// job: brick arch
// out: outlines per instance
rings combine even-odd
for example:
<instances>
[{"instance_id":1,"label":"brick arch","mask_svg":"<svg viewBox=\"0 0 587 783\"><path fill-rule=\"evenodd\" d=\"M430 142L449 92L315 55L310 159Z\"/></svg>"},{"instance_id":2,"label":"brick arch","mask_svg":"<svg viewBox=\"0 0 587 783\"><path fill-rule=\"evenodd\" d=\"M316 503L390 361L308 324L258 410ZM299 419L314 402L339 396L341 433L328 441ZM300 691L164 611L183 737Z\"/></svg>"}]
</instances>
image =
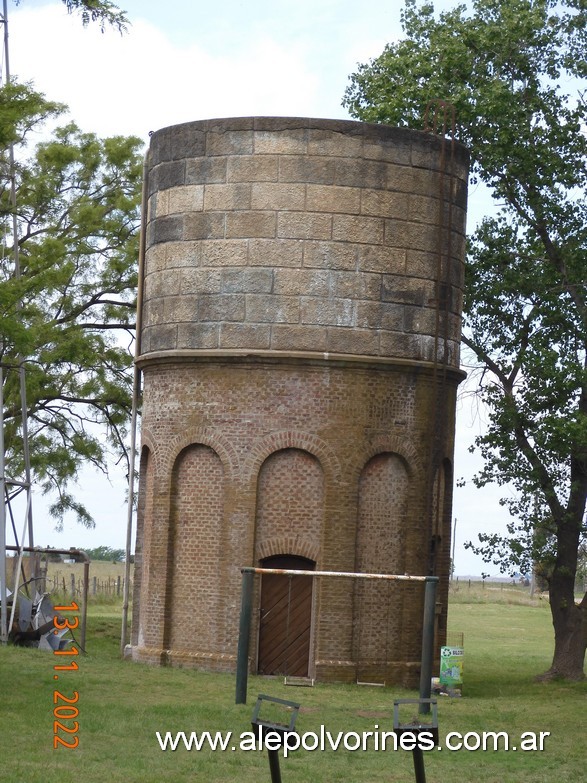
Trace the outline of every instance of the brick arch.
<instances>
[{"instance_id":1,"label":"brick arch","mask_svg":"<svg viewBox=\"0 0 587 783\"><path fill-rule=\"evenodd\" d=\"M172 566L167 578L165 604L164 647L174 649L189 649L193 637L197 638L205 651L211 651L218 635L219 607L221 596L218 568L222 553L225 493L224 467L218 453L209 445L196 442L183 446L173 464L167 549L168 564ZM195 615L191 603L195 599L202 611Z\"/></svg>"},{"instance_id":2,"label":"brick arch","mask_svg":"<svg viewBox=\"0 0 587 783\"><path fill-rule=\"evenodd\" d=\"M137 644L142 637L142 628L144 628L144 607L142 613L140 601L136 600L144 586L148 589L150 574L150 556L153 521L153 503L155 492L155 462L154 453L148 440L144 438L140 449L139 470L139 483L140 489L136 514L134 592L135 598L132 609L132 643Z\"/></svg>"},{"instance_id":3,"label":"brick arch","mask_svg":"<svg viewBox=\"0 0 587 783\"><path fill-rule=\"evenodd\" d=\"M445 457L436 468L432 489L431 510L431 519L432 535L442 538L448 523L448 527L449 533L451 526L451 513L452 504L451 500L453 481L453 466L452 462L449 458Z\"/></svg>"},{"instance_id":4,"label":"brick arch","mask_svg":"<svg viewBox=\"0 0 587 783\"><path fill-rule=\"evenodd\" d=\"M308 451L296 448L288 447L271 453L263 463L257 475L256 507L255 512L255 559L261 559L272 554L297 555L306 556L305 552L299 551L306 541L314 553L319 551L324 522L325 474L320 460ZM281 545L287 544L295 548L258 554L263 545L281 538Z\"/></svg>"},{"instance_id":5,"label":"brick arch","mask_svg":"<svg viewBox=\"0 0 587 783\"><path fill-rule=\"evenodd\" d=\"M405 573L405 559L407 516L410 490L410 478L406 460L396 452L388 450L373 455L366 461L358 482L357 526L355 544L356 550L356 570L362 572L397 574ZM372 582L359 584L355 599L355 606L358 622L355 640L360 678L373 667L377 660L389 660L396 656L401 639L404 592L400 584L376 580Z\"/></svg>"},{"instance_id":6,"label":"brick arch","mask_svg":"<svg viewBox=\"0 0 587 783\"><path fill-rule=\"evenodd\" d=\"M315 435L303 431L291 430L286 430L273 433L254 443L243 466L242 474L244 483L254 488L261 467L267 458L273 453L292 448L307 452L316 457L324 471L327 484L341 481L341 467L334 451L327 443Z\"/></svg>"},{"instance_id":7,"label":"brick arch","mask_svg":"<svg viewBox=\"0 0 587 783\"><path fill-rule=\"evenodd\" d=\"M219 457L228 480L232 479L238 472L238 455L228 440L210 428L193 428L169 440L161 450L160 468L162 480L168 484L171 480L172 472L178 458L182 451L188 447L194 445L206 446L213 450Z\"/></svg>"},{"instance_id":8,"label":"brick arch","mask_svg":"<svg viewBox=\"0 0 587 783\"><path fill-rule=\"evenodd\" d=\"M288 535L277 536L264 540L258 547L256 555L257 559L261 561L268 557L278 555L293 555L303 557L318 563L319 553L319 545L294 534Z\"/></svg>"},{"instance_id":9,"label":"brick arch","mask_svg":"<svg viewBox=\"0 0 587 783\"><path fill-rule=\"evenodd\" d=\"M389 451L377 453L366 462L359 478L359 497L356 545L356 554L359 570L385 573L403 573L403 565L404 529L410 492L410 479L407 464L401 455Z\"/></svg>"},{"instance_id":10,"label":"brick arch","mask_svg":"<svg viewBox=\"0 0 587 783\"><path fill-rule=\"evenodd\" d=\"M150 430L146 427L141 427L141 439L140 454L142 455L144 448L148 449L150 459L152 459L154 464L154 472L156 476L159 475L159 468L161 461L160 449L157 448L156 441Z\"/></svg>"},{"instance_id":11,"label":"brick arch","mask_svg":"<svg viewBox=\"0 0 587 783\"><path fill-rule=\"evenodd\" d=\"M356 483L365 467L374 456L387 453L396 455L403 460L410 480L424 476L424 467L418 450L406 439L392 436L390 437L380 437L371 442L368 448L358 453L355 458L349 466L349 478Z\"/></svg>"}]
</instances>

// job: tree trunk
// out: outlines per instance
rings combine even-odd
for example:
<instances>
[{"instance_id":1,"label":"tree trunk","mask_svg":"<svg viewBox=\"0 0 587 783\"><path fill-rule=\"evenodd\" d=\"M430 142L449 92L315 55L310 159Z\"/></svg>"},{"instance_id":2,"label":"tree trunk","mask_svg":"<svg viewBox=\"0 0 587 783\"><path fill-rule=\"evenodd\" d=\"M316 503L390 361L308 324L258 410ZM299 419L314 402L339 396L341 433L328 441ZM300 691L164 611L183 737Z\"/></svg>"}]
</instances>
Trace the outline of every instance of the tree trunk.
<instances>
[{"instance_id":1,"label":"tree trunk","mask_svg":"<svg viewBox=\"0 0 587 783\"><path fill-rule=\"evenodd\" d=\"M574 598L574 575L558 567L551 577L549 590L551 611L555 635L555 648L551 668L537 679L548 680L556 678L562 678L575 681L585 679L584 667L587 644L587 593L580 604L576 605Z\"/></svg>"}]
</instances>

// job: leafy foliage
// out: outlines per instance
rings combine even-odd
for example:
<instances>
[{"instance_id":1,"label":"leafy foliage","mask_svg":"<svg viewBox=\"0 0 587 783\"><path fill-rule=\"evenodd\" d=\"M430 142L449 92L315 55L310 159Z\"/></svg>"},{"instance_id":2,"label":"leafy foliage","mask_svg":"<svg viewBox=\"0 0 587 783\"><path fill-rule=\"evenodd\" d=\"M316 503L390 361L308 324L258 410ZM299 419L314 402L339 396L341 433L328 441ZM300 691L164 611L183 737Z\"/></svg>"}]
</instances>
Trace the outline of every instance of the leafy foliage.
<instances>
[{"instance_id":1,"label":"leafy foliage","mask_svg":"<svg viewBox=\"0 0 587 783\"><path fill-rule=\"evenodd\" d=\"M0 101L10 106L15 119L2 128L2 178L0 182L0 220L4 241L0 270L0 358L4 371L4 417L7 472L14 480L24 477L18 367L25 361L31 467L36 480L45 492L56 493L51 509L58 521L71 509L85 525L92 522L87 510L68 488L82 466L89 462L105 472L112 452L122 459L132 386L130 345L133 333L136 281L137 235L142 168L140 139L117 137L100 139L71 123L56 130L50 139L37 145L29 158L17 156L15 176L20 277L14 274L13 207L5 141L26 140L27 132L48 116L56 116L61 109L27 87L12 85L0 91Z\"/></svg>"},{"instance_id":2,"label":"leafy foliage","mask_svg":"<svg viewBox=\"0 0 587 783\"><path fill-rule=\"evenodd\" d=\"M117 28L121 33L126 32L129 24L124 12L108 0L62 0L67 8L68 13L79 12L84 26L95 22L99 24L103 32L107 24ZM24 0L15 0L18 6Z\"/></svg>"},{"instance_id":3,"label":"leafy foliage","mask_svg":"<svg viewBox=\"0 0 587 783\"><path fill-rule=\"evenodd\" d=\"M65 108L60 104L47 101L35 91L30 84L19 84L12 82L3 87L0 91L0 149L6 151L10 144L18 145L23 143L27 134L33 126L37 126L45 120L58 115Z\"/></svg>"},{"instance_id":4,"label":"leafy foliage","mask_svg":"<svg viewBox=\"0 0 587 783\"><path fill-rule=\"evenodd\" d=\"M84 550L91 560L108 561L116 563L119 562L123 562L125 558L125 549L116 549L103 545L98 547Z\"/></svg>"},{"instance_id":5,"label":"leafy foliage","mask_svg":"<svg viewBox=\"0 0 587 783\"><path fill-rule=\"evenodd\" d=\"M458 138L470 147L473 181L481 181L491 190L497 205L496 215L484 219L469 241L463 342L470 348L480 369L478 392L489 408L489 430L475 442L484 457L484 468L475 480L480 485L495 482L515 488L514 496L504 499L513 515L507 536L481 534L480 553L507 569L527 571L537 560L560 607L573 605L572 586L580 543L585 537L585 508L587 496L587 133L587 106L584 99L587 75L587 7L584 0L474 0L470 13L463 4L435 18L433 4L407 0L401 17L406 38L387 46L382 54L353 74L343 102L361 120L423 128L427 105L440 98L455 106Z\"/></svg>"}]
</instances>

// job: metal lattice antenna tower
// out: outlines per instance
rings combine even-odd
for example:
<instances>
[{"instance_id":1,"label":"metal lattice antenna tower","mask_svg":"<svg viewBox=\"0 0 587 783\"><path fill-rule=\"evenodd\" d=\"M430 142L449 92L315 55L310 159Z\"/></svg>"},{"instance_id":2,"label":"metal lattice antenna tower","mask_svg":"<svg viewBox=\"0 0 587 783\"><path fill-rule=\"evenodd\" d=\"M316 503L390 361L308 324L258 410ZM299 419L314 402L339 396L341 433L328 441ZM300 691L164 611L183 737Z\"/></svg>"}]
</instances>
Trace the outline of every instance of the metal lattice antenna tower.
<instances>
[{"instance_id":1,"label":"metal lattice antenna tower","mask_svg":"<svg viewBox=\"0 0 587 783\"><path fill-rule=\"evenodd\" d=\"M2 411L2 420L0 428L0 494L3 500L0 505L0 643L5 644L13 623L16 604L16 597L26 535L28 531L28 545L31 549L34 545L33 534L32 489L28 430L25 363L24 357L17 357L15 361L6 363L0 359L0 411ZM3 391L5 370L19 372L22 451L24 470L24 480L11 479L6 476L4 430L4 406ZM18 548L18 565L16 572L11 615L8 620L7 609L6 558L5 560L7 509L10 513L10 519L14 519L11 506L12 500L26 492L26 507L22 535L15 541ZM14 147L11 142L8 147L7 177L9 181L10 205L12 216L12 276L19 281L21 276L18 227L16 181ZM3 67L0 76L0 86L7 86L10 82L8 21L7 8L7 0L3 0L3 7L0 19L3 30ZM17 532L13 525L14 533L17 538ZM6 264L6 256L1 261Z\"/></svg>"}]
</instances>

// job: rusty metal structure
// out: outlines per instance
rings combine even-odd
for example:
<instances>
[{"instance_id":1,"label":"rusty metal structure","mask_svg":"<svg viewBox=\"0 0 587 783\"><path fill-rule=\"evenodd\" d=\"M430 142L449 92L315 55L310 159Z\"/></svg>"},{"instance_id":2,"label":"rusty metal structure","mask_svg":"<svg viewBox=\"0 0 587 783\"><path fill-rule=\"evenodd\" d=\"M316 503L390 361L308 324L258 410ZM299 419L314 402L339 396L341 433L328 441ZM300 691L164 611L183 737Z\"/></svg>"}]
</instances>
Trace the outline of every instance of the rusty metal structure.
<instances>
[{"instance_id":1,"label":"rusty metal structure","mask_svg":"<svg viewBox=\"0 0 587 783\"><path fill-rule=\"evenodd\" d=\"M90 558L82 549L52 549L36 547L22 547L7 545L5 551L19 553L25 552L31 556L32 568L32 575L27 576L22 568L22 564L14 557L16 575L14 581L16 588L15 592L7 591L6 601L7 607L10 611L10 622L7 637L12 644L23 646L34 646L48 651L63 650L74 640L71 631L67 628L56 630L54 620L61 615L55 609L51 594L45 589L46 579L39 565L40 555L66 555L82 562L84 567L82 601L80 609L80 646L82 651L86 651L86 639Z\"/></svg>"}]
</instances>

